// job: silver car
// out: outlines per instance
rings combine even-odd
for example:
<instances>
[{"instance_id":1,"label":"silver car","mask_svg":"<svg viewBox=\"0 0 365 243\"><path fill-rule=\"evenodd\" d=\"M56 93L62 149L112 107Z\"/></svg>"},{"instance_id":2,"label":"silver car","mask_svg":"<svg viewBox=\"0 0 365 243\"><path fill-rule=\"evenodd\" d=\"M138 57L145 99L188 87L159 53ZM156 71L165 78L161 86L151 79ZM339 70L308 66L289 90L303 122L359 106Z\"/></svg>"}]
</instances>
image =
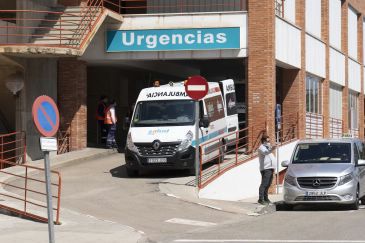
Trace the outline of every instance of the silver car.
<instances>
[{"instance_id":1,"label":"silver car","mask_svg":"<svg viewBox=\"0 0 365 243\"><path fill-rule=\"evenodd\" d=\"M282 161L282 167L288 167L284 182L284 200L287 207L290 208L297 204L314 203L330 203L345 204L349 205L351 209L359 209L359 203L365 204L365 145L361 140L352 138L345 138L343 139L321 139L300 141L297 145L292 156L291 161Z\"/></svg>"}]
</instances>

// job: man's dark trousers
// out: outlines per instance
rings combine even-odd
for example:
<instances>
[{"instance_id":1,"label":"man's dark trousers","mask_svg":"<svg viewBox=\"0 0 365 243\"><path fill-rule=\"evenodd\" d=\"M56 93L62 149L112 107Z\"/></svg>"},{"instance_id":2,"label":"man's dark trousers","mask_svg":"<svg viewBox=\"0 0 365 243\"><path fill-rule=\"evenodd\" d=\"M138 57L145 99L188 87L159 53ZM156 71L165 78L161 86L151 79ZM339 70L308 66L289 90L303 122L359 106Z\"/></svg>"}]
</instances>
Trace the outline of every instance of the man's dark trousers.
<instances>
[{"instance_id":1,"label":"man's dark trousers","mask_svg":"<svg viewBox=\"0 0 365 243\"><path fill-rule=\"evenodd\" d=\"M262 200L268 200L268 191L273 179L273 169L267 169L259 172L261 172L261 174L262 178L261 183L259 190L259 199Z\"/></svg>"}]
</instances>

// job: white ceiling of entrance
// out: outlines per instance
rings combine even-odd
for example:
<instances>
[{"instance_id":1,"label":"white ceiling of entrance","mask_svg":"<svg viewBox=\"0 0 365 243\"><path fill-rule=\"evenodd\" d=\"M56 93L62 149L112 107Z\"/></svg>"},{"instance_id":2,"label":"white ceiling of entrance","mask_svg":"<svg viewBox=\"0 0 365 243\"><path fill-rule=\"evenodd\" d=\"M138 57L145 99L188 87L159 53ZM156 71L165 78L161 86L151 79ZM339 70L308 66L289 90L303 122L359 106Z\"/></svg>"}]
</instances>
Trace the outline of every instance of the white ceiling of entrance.
<instances>
[{"instance_id":1,"label":"white ceiling of entrance","mask_svg":"<svg viewBox=\"0 0 365 243\"><path fill-rule=\"evenodd\" d=\"M142 70L155 71L168 75L177 76L184 78L193 75L200 75L200 69L185 65L183 65L169 61L127 61L129 62L117 60L119 61L107 61L87 62L91 66L103 66L122 67L126 68L130 67Z\"/></svg>"}]
</instances>

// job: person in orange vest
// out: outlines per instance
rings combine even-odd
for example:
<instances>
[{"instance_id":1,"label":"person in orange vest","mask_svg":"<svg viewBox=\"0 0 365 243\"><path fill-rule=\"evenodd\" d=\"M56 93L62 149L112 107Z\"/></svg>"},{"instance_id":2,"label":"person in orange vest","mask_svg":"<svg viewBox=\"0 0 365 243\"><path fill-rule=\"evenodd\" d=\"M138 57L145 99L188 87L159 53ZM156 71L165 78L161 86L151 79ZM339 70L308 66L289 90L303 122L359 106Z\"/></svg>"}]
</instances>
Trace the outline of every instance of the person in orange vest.
<instances>
[{"instance_id":1,"label":"person in orange vest","mask_svg":"<svg viewBox=\"0 0 365 243\"><path fill-rule=\"evenodd\" d=\"M108 101L108 97L104 95L102 95L99 100L97 107L96 114L97 126L98 124L97 133L97 143L105 143L106 139L107 131L105 125L104 126L105 113L107 106Z\"/></svg>"},{"instance_id":2,"label":"person in orange vest","mask_svg":"<svg viewBox=\"0 0 365 243\"><path fill-rule=\"evenodd\" d=\"M115 138L116 128L117 120L115 106L116 108L116 101L114 100L112 100L109 106L106 110L105 112L105 116L104 123L107 128L107 137L106 144L107 148L117 148L117 146Z\"/></svg>"}]
</instances>

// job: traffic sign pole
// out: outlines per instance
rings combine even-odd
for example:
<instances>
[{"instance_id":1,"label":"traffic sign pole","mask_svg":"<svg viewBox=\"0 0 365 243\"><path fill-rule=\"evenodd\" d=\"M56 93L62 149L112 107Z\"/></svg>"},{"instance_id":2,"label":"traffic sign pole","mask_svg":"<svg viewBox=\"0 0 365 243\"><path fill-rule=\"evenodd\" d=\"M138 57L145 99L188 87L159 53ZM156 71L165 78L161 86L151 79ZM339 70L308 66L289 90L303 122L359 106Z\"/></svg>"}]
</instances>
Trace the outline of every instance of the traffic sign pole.
<instances>
[{"instance_id":1,"label":"traffic sign pole","mask_svg":"<svg viewBox=\"0 0 365 243\"><path fill-rule=\"evenodd\" d=\"M196 140L195 149L195 169L196 183L196 188L198 188L199 184L199 176L200 162L199 143L199 124L200 118L199 105L199 101L195 101L195 142Z\"/></svg>"},{"instance_id":2,"label":"traffic sign pole","mask_svg":"<svg viewBox=\"0 0 365 243\"><path fill-rule=\"evenodd\" d=\"M206 79L200 76L194 76L189 78L185 84L185 90L188 96L194 100L195 100L195 176L196 188L198 189L199 185L199 181L200 161L199 141L200 119L200 111L199 100L205 97L207 94L209 90L208 81L207 83Z\"/></svg>"},{"instance_id":3,"label":"traffic sign pole","mask_svg":"<svg viewBox=\"0 0 365 243\"><path fill-rule=\"evenodd\" d=\"M50 166L49 151L45 151L44 154L44 161L45 173L46 183L47 203L48 223L49 238L49 242L51 243L55 243L54 232L53 213L52 195L51 186L50 170Z\"/></svg>"},{"instance_id":4,"label":"traffic sign pole","mask_svg":"<svg viewBox=\"0 0 365 243\"><path fill-rule=\"evenodd\" d=\"M53 99L44 95L39 97L34 101L32 109L33 120L36 127L39 132L43 136L40 140L41 149L44 153L44 162L46 185L47 203L48 225L49 239L49 243L55 243L53 216L52 192L51 189L50 164L49 151L57 151L57 139L52 136L56 135L59 128L59 112L56 104Z\"/></svg>"}]
</instances>

